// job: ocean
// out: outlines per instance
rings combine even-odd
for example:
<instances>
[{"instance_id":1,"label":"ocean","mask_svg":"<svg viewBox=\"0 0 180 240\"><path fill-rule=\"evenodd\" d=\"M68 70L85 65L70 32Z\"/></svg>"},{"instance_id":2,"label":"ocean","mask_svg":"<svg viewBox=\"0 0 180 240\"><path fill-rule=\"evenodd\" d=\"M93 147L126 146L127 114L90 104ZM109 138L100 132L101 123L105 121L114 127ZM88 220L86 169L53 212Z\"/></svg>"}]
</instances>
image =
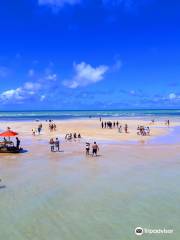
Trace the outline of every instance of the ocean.
<instances>
[{"instance_id":1,"label":"ocean","mask_svg":"<svg viewBox=\"0 0 180 240\"><path fill-rule=\"evenodd\" d=\"M180 109L172 109L174 110L166 109L158 109L160 110L154 109L149 110L135 109L130 109L128 110L76 110L70 111L72 110L59 110L53 111L55 110L37 111L0 111L0 120L5 121L18 121L22 120L23 121L34 120L38 119L39 120L50 120L48 119L57 120L73 119L86 118L95 118L102 117L106 118L110 117L117 118L149 118L147 119L156 118L164 118L171 117L175 118L180 119Z\"/></svg>"}]
</instances>

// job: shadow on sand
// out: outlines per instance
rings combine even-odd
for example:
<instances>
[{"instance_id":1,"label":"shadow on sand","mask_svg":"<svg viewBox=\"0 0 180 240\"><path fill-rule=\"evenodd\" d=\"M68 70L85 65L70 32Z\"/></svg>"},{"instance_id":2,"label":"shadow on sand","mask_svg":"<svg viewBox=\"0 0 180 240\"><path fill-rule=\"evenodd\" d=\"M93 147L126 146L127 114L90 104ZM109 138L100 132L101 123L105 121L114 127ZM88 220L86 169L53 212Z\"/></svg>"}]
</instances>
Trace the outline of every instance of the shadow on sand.
<instances>
[{"instance_id":1,"label":"shadow on sand","mask_svg":"<svg viewBox=\"0 0 180 240\"><path fill-rule=\"evenodd\" d=\"M22 149L20 153L27 153L28 151L29 150Z\"/></svg>"},{"instance_id":2,"label":"shadow on sand","mask_svg":"<svg viewBox=\"0 0 180 240\"><path fill-rule=\"evenodd\" d=\"M86 156L93 157L101 157L103 155L97 155L99 154L96 155L90 154Z\"/></svg>"}]
</instances>

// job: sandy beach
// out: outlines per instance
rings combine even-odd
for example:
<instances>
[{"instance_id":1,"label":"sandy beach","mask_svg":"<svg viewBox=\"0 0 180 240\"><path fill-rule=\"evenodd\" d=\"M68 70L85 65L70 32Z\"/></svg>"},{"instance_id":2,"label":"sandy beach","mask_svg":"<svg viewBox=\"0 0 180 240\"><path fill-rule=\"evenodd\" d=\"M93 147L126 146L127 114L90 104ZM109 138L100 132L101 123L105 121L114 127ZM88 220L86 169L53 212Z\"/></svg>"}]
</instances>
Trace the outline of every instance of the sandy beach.
<instances>
[{"instance_id":1,"label":"sandy beach","mask_svg":"<svg viewBox=\"0 0 180 240\"><path fill-rule=\"evenodd\" d=\"M84 120L55 121L58 129L54 132L49 132L49 122L42 121L43 129L40 135L32 136L32 129L37 127L39 122L31 121L1 122L0 129L4 131L8 127L18 132L23 148L28 151L21 154L0 154L0 178L2 179L0 193L1 200L0 205L1 212L0 225L0 239L12 240L16 239L21 240L29 239L34 240L57 240L61 239L66 240L94 239L98 240L111 239L138 239L133 230L138 226L155 229L173 229L174 233L170 235L163 235L163 239L169 239L178 240L180 236L179 223L180 207L179 209L180 193L179 187L180 179L180 168L179 161L180 157L179 144L150 144L151 140L161 137L167 138L174 128L179 126L178 122L172 122L169 128L165 126L164 121L159 121L152 125L147 121L134 119L120 120L123 126L126 122L129 127L129 134L119 133L117 129L102 129L99 119ZM85 140L92 142L96 140L100 148L99 157L85 156ZM59 137L61 152L50 152L49 139ZM150 126L151 132L150 136L138 136L136 129L138 125ZM83 139L69 142L64 140L65 134L70 132L81 133ZM152 239L152 235L146 234L143 239ZM162 239L161 235L155 235L155 239Z\"/></svg>"},{"instance_id":2,"label":"sandy beach","mask_svg":"<svg viewBox=\"0 0 180 240\"><path fill-rule=\"evenodd\" d=\"M57 136L63 139L67 133L80 133L83 139L90 139L120 141L136 141L147 140L159 136L168 134L171 129L166 126L164 121L158 121L153 124L149 121L145 120L132 119L120 120L119 123L124 128L124 124L128 124L128 134L125 133L123 129L122 133L118 133L117 127L111 129L105 128L107 129L102 129L100 119L89 119L91 120L85 119L87 120L76 120L54 121L57 127L56 131L50 132L49 129L49 122L41 121L43 122L29 121L3 122L2 121L0 126L1 130L5 130L9 127L17 131L22 139L31 139L32 135L32 129L36 129L41 122L43 125L42 133L38 136L38 133L36 137L43 140L48 140L52 137L56 137ZM137 126L145 126L145 127L149 126L151 131L149 136L141 136L137 135ZM171 127L180 126L180 122L175 122L171 122ZM113 119L108 119L104 121L116 121Z\"/></svg>"}]
</instances>

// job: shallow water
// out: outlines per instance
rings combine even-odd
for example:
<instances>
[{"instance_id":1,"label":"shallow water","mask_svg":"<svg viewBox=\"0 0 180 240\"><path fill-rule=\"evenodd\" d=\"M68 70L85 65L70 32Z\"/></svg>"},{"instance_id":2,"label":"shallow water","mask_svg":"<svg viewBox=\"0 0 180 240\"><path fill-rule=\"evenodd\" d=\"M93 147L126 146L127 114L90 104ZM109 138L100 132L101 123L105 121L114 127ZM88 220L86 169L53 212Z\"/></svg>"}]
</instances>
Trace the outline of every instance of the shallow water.
<instances>
[{"instance_id":1,"label":"shallow water","mask_svg":"<svg viewBox=\"0 0 180 240\"><path fill-rule=\"evenodd\" d=\"M170 130L168 136L167 135L159 136L155 138L154 138L149 141L148 142L152 144L175 144L180 143L180 127L178 126L176 127L170 128Z\"/></svg>"},{"instance_id":2,"label":"shallow water","mask_svg":"<svg viewBox=\"0 0 180 240\"><path fill-rule=\"evenodd\" d=\"M161 228L174 229L174 234L170 235L144 235L141 239L180 239L179 219L180 213L180 190L179 186L180 180L180 153L174 153L174 149L170 149L159 147L155 148L151 145L147 146L143 146L137 149L132 146L127 146L121 147L120 152L114 145L110 155L110 151L104 152L102 157L96 158L86 158L81 154L70 157L59 153L53 155L49 153L45 154L45 147L35 154L27 153L28 154L5 156L0 159L0 167L1 177L6 188L0 190L0 209L1 213L0 222L0 239L11 240L24 240L28 239L33 240L93 240L139 239L134 233L134 229L139 226L148 228ZM166 149L167 154L160 154Z\"/></svg>"}]
</instances>

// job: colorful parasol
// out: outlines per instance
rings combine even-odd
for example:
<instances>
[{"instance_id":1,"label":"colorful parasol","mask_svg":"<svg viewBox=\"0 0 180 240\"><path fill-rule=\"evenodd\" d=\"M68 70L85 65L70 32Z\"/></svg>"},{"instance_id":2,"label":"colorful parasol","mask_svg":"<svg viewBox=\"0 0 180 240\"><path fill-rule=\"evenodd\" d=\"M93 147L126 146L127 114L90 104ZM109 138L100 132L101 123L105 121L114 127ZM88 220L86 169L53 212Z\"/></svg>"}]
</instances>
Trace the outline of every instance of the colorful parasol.
<instances>
[{"instance_id":1,"label":"colorful parasol","mask_svg":"<svg viewBox=\"0 0 180 240\"><path fill-rule=\"evenodd\" d=\"M13 137L17 135L18 135L18 133L10 130L9 130L7 131L6 131L2 133L0 133L0 136L3 137Z\"/></svg>"}]
</instances>

